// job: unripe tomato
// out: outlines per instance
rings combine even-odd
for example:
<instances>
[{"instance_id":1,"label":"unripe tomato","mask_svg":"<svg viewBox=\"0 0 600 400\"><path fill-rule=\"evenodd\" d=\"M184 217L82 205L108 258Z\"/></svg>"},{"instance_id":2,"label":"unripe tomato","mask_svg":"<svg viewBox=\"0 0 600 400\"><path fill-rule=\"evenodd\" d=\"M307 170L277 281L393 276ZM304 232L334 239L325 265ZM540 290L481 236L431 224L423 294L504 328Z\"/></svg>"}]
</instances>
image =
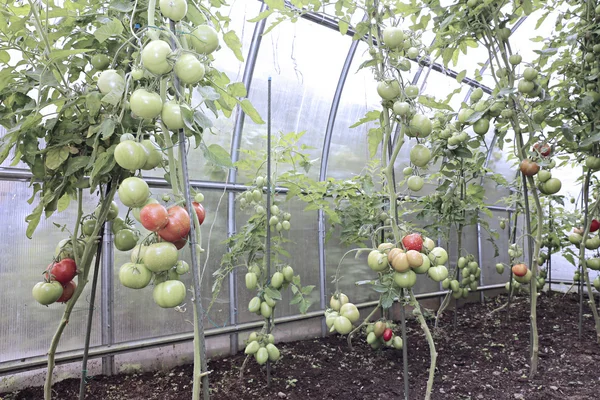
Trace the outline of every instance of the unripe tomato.
<instances>
[{"instance_id":1,"label":"unripe tomato","mask_svg":"<svg viewBox=\"0 0 600 400\"><path fill-rule=\"evenodd\" d=\"M177 22L184 18L187 12L187 0L160 0L159 5L161 13L167 18Z\"/></svg>"},{"instance_id":2,"label":"unripe tomato","mask_svg":"<svg viewBox=\"0 0 600 400\"><path fill-rule=\"evenodd\" d=\"M409 59L413 59L414 60L418 58L419 54L419 50L415 47L411 47L406 51L406 55Z\"/></svg>"},{"instance_id":3,"label":"unripe tomato","mask_svg":"<svg viewBox=\"0 0 600 400\"><path fill-rule=\"evenodd\" d=\"M133 171L143 168L148 159L148 154L144 147L139 143L130 140L126 140L119 143L114 150L114 157L117 164L121 167L127 170Z\"/></svg>"},{"instance_id":4,"label":"unripe tomato","mask_svg":"<svg viewBox=\"0 0 600 400\"><path fill-rule=\"evenodd\" d=\"M422 177L418 176L412 176L408 178L407 183L409 190L416 192L420 191L423 187L424 185L424 181Z\"/></svg>"},{"instance_id":5,"label":"unripe tomato","mask_svg":"<svg viewBox=\"0 0 600 400\"><path fill-rule=\"evenodd\" d=\"M522 60L522 56L518 54L514 54L509 57L509 61L511 65L515 66L520 64Z\"/></svg>"},{"instance_id":6,"label":"unripe tomato","mask_svg":"<svg viewBox=\"0 0 600 400\"><path fill-rule=\"evenodd\" d=\"M392 49L398 48L403 44L405 37L404 32L398 27L386 27L382 33L383 41L386 46Z\"/></svg>"},{"instance_id":7,"label":"unripe tomato","mask_svg":"<svg viewBox=\"0 0 600 400\"><path fill-rule=\"evenodd\" d=\"M162 121L166 125L168 129L172 131L176 131L185 127L185 125L182 114L180 105L173 101L169 101L163 105L161 116Z\"/></svg>"},{"instance_id":8,"label":"unripe tomato","mask_svg":"<svg viewBox=\"0 0 600 400\"><path fill-rule=\"evenodd\" d=\"M352 331L353 327L351 321L346 317L342 316L338 316L334 321L334 327L337 332L343 335L348 334Z\"/></svg>"},{"instance_id":9,"label":"unripe tomato","mask_svg":"<svg viewBox=\"0 0 600 400\"><path fill-rule=\"evenodd\" d=\"M186 84L193 85L201 81L205 75L205 67L203 63L199 61L197 57L189 53L183 53L177 60L174 67L175 74L176 74L182 84Z\"/></svg>"},{"instance_id":10,"label":"unripe tomato","mask_svg":"<svg viewBox=\"0 0 600 400\"><path fill-rule=\"evenodd\" d=\"M519 81L518 86L518 91L524 94L528 94L533 92L535 88L535 83L524 79Z\"/></svg>"},{"instance_id":11,"label":"unripe tomato","mask_svg":"<svg viewBox=\"0 0 600 400\"><path fill-rule=\"evenodd\" d=\"M446 250L441 247L435 247L435 248L431 250L428 256L432 264L435 266L439 265L443 265L447 262L448 258L448 254L447 254Z\"/></svg>"},{"instance_id":12,"label":"unripe tomato","mask_svg":"<svg viewBox=\"0 0 600 400\"><path fill-rule=\"evenodd\" d=\"M283 275L286 282L291 282L293 279L294 275L294 271L292 267L290 266L285 266L282 270Z\"/></svg>"},{"instance_id":13,"label":"unripe tomato","mask_svg":"<svg viewBox=\"0 0 600 400\"><path fill-rule=\"evenodd\" d=\"M260 348L260 346L259 342L255 340L251 341L249 339L249 342L246 347L244 352L248 355L252 355L256 353Z\"/></svg>"},{"instance_id":14,"label":"unripe tomato","mask_svg":"<svg viewBox=\"0 0 600 400\"><path fill-rule=\"evenodd\" d=\"M338 311L341 309L341 306L349 302L348 298L345 294L341 293L338 296L334 295L330 298L330 306L333 310Z\"/></svg>"},{"instance_id":15,"label":"unripe tomato","mask_svg":"<svg viewBox=\"0 0 600 400\"><path fill-rule=\"evenodd\" d=\"M479 135L484 135L488 132L490 124L488 119L486 118L480 118L480 119L476 121L473 125L473 131Z\"/></svg>"},{"instance_id":16,"label":"unripe tomato","mask_svg":"<svg viewBox=\"0 0 600 400\"><path fill-rule=\"evenodd\" d=\"M339 315L346 317L352 323L354 323L358 321L360 317L360 314L357 308L354 304L350 303L343 304L339 312Z\"/></svg>"},{"instance_id":17,"label":"unripe tomato","mask_svg":"<svg viewBox=\"0 0 600 400\"><path fill-rule=\"evenodd\" d=\"M272 343L268 343L265 347L268 353L268 357L270 361L274 362L280 359L280 352L277 347L273 344Z\"/></svg>"},{"instance_id":18,"label":"unripe tomato","mask_svg":"<svg viewBox=\"0 0 600 400\"><path fill-rule=\"evenodd\" d=\"M476 103L480 100L482 99L484 93L482 88L478 88L474 89L470 96L470 100L472 103Z\"/></svg>"},{"instance_id":19,"label":"unripe tomato","mask_svg":"<svg viewBox=\"0 0 600 400\"><path fill-rule=\"evenodd\" d=\"M416 144L410 151L410 160L415 166L420 167L424 167L428 164L432 157L430 149L421 144Z\"/></svg>"},{"instance_id":20,"label":"unripe tomato","mask_svg":"<svg viewBox=\"0 0 600 400\"><path fill-rule=\"evenodd\" d=\"M219 45L219 40L218 35L215 29L207 25L200 25L190 33L192 45L198 53L207 55L211 53L216 50Z\"/></svg>"},{"instance_id":21,"label":"unripe tomato","mask_svg":"<svg viewBox=\"0 0 600 400\"><path fill-rule=\"evenodd\" d=\"M139 178L135 177L130 177L123 180L120 185L118 190L119 198L124 205L131 208L138 207L144 205L149 195L149 188L146 182Z\"/></svg>"},{"instance_id":22,"label":"unripe tomato","mask_svg":"<svg viewBox=\"0 0 600 400\"><path fill-rule=\"evenodd\" d=\"M408 98L411 99L415 99L419 94L419 90L418 86L414 85L408 85L405 89L405 93Z\"/></svg>"},{"instance_id":23,"label":"unripe tomato","mask_svg":"<svg viewBox=\"0 0 600 400\"><path fill-rule=\"evenodd\" d=\"M386 270L388 267L388 257L378 250L374 250L369 253L367 261L368 265L373 271L380 272Z\"/></svg>"},{"instance_id":24,"label":"unripe tomato","mask_svg":"<svg viewBox=\"0 0 600 400\"><path fill-rule=\"evenodd\" d=\"M426 255L422 253L418 253L420 254L422 259L422 263L419 267L413 268L413 271L417 274L422 274L427 273L431 265L431 262L427 256L428 255Z\"/></svg>"},{"instance_id":25,"label":"unripe tomato","mask_svg":"<svg viewBox=\"0 0 600 400\"><path fill-rule=\"evenodd\" d=\"M91 59L91 63L94 68L98 70L103 70L107 68L110 64L110 59L107 55L103 54L95 54Z\"/></svg>"},{"instance_id":26,"label":"unripe tomato","mask_svg":"<svg viewBox=\"0 0 600 400\"><path fill-rule=\"evenodd\" d=\"M391 100L397 98L400 94L400 88L399 84L395 79L390 81L382 81L378 83L377 87L377 91L381 98L385 100Z\"/></svg>"},{"instance_id":27,"label":"unripe tomato","mask_svg":"<svg viewBox=\"0 0 600 400\"><path fill-rule=\"evenodd\" d=\"M256 353L254 355L256 360L259 365L264 365L267 361L269 357L268 350L264 347L260 347Z\"/></svg>"},{"instance_id":28,"label":"unripe tomato","mask_svg":"<svg viewBox=\"0 0 600 400\"><path fill-rule=\"evenodd\" d=\"M410 112L410 105L408 102L400 101L396 101L393 105L393 110L395 114L401 116L405 116L409 114Z\"/></svg>"},{"instance_id":29,"label":"unripe tomato","mask_svg":"<svg viewBox=\"0 0 600 400\"><path fill-rule=\"evenodd\" d=\"M159 272L166 271L173 267L178 262L178 253L176 247L172 243L164 242L152 244L146 248L142 258L143 262L150 271L155 272Z\"/></svg>"},{"instance_id":30,"label":"unripe tomato","mask_svg":"<svg viewBox=\"0 0 600 400\"><path fill-rule=\"evenodd\" d=\"M166 41L160 40L152 40L142 49L141 56L142 62L145 68L153 74L160 75L167 73L172 70L172 66L168 61L168 56L172 53L171 46Z\"/></svg>"},{"instance_id":31,"label":"unripe tomato","mask_svg":"<svg viewBox=\"0 0 600 400\"><path fill-rule=\"evenodd\" d=\"M541 183L548 181L552 176L551 172L547 170L540 170L538 174L538 178L539 182L543 182Z\"/></svg>"},{"instance_id":32,"label":"unripe tomato","mask_svg":"<svg viewBox=\"0 0 600 400\"><path fill-rule=\"evenodd\" d=\"M270 283L272 287L276 289L280 289L282 287L284 279L284 277L282 273L278 271L279 272L275 272L271 278L271 282Z\"/></svg>"},{"instance_id":33,"label":"unripe tomato","mask_svg":"<svg viewBox=\"0 0 600 400\"><path fill-rule=\"evenodd\" d=\"M121 266L119 270L119 280L122 285L129 288L136 289L141 289L147 286L150 282L152 278L152 272L143 264L130 262L132 263L126 263Z\"/></svg>"},{"instance_id":34,"label":"unripe tomato","mask_svg":"<svg viewBox=\"0 0 600 400\"><path fill-rule=\"evenodd\" d=\"M531 67L527 67L524 71L523 76L524 79L528 81L533 81L537 78L538 74L537 70Z\"/></svg>"},{"instance_id":35,"label":"unripe tomato","mask_svg":"<svg viewBox=\"0 0 600 400\"><path fill-rule=\"evenodd\" d=\"M261 315L265 318L270 318L272 314L272 307L270 306L266 302L262 302L260 306L260 311Z\"/></svg>"},{"instance_id":36,"label":"unripe tomato","mask_svg":"<svg viewBox=\"0 0 600 400\"><path fill-rule=\"evenodd\" d=\"M245 276L245 280L246 288L250 290L252 290L256 289L257 285L257 278L256 274L252 272L248 272Z\"/></svg>"},{"instance_id":37,"label":"unripe tomato","mask_svg":"<svg viewBox=\"0 0 600 400\"><path fill-rule=\"evenodd\" d=\"M82 222L82 233L86 236L91 236L95 227L96 223L96 219L88 219Z\"/></svg>"},{"instance_id":38,"label":"unripe tomato","mask_svg":"<svg viewBox=\"0 0 600 400\"><path fill-rule=\"evenodd\" d=\"M114 243L116 248L121 251L128 251L132 249L136 246L139 239L138 233L130 229L122 229L117 232L114 238Z\"/></svg>"},{"instance_id":39,"label":"unripe tomato","mask_svg":"<svg viewBox=\"0 0 600 400\"><path fill-rule=\"evenodd\" d=\"M103 94L109 94L112 90L123 91L125 84L125 82L122 76L115 71L117 70L109 69L111 70L106 70L100 73L97 84L99 91Z\"/></svg>"},{"instance_id":40,"label":"unripe tomato","mask_svg":"<svg viewBox=\"0 0 600 400\"><path fill-rule=\"evenodd\" d=\"M153 119L160 115L163 107L163 103L159 94L142 89L137 89L131 94L129 102L130 102L131 111L138 117L146 119Z\"/></svg>"},{"instance_id":41,"label":"unripe tomato","mask_svg":"<svg viewBox=\"0 0 600 400\"><path fill-rule=\"evenodd\" d=\"M251 299L248 306L249 311L253 313L260 311L261 303L261 301L259 297L255 297Z\"/></svg>"},{"instance_id":42,"label":"unripe tomato","mask_svg":"<svg viewBox=\"0 0 600 400\"><path fill-rule=\"evenodd\" d=\"M52 282L39 282L33 287L32 291L32 295L35 300L39 303L43 305L48 305L53 303L57 301L62 295L63 291L63 287L60 282L54 281Z\"/></svg>"},{"instance_id":43,"label":"unripe tomato","mask_svg":"<svg viewBox=\"0 0 600 400\"><path fill-rule=\"evenodd\" d=\"M138 68L134 68L131 72L131 76L134 81L137 81L143 78L144 74L144 72L142 69Z\"/></svg>"},{"instance_id":44,"label":"unripe tomato","mask_svg":"<svg viewBox=\"0 0 600 400\"><path fill-rule=\"evenodd\" d=\"M415 272L409 269L408 271L404 272L394 272L394 282L401 288L409 288L413 287L416 282L417 276Z\"/></svg>"},{"instance_id":45,"label":"unripe tomato","mask_svg":"<svg viewBox=\"0 0 600 400\"><path fill-rule=\"evenodd\" d=\"M443 265L437 265L439 266L434 266L429 268L428 272L428 276L433 280L436 282L440 282L447 278L448 276L448 269Z\"/></svg>"},{"instance_id":46,"label":"unripe tomato","mask_svg":"<svg viewBox=\"0 0 600 400\"><path fill-rule=\"evenodd\" d=\"M409 129L409 136L412 136L422 138L426 137L430 135L432 131L432 125L431 121L427 116L420 114L415 114L412 118L410 122Z\"/></svg>"},{"instance_id":47,"label":"unripe tomato","mask_svg":"<svg viewBox=\"0 0 600 400\"><path fill-rule=\"evenodd\" d=\"M141 144L145 149L147 154L147 158L146 162L142 167L143 170L151 170L155 168L161 164L163 160L163 157L156 144L150 140L146 139L141 142Z\"/></svg>"},{"instance_id":48,"label":"unripe tomato","mask_svg":"<svg viewBox=\"0 0 600 400\"><path fill-rule=\"evenodd\" d=\"M153 297L156 304L163 308L172 308L178 306L185 300L186 292L186 287L180 280L168 280L155 285L153 292Z\"/></svg>"}]
</instances>

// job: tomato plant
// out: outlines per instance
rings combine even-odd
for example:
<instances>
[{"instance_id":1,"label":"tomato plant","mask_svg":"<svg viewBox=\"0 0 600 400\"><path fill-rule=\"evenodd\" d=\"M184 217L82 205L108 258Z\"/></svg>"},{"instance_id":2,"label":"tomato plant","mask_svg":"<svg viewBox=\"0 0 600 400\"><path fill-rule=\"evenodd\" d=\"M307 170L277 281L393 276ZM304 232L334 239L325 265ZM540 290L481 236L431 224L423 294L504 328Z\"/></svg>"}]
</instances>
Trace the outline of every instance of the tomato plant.
<instances>
[{"instance_id":1,"label":"tomato plant","mask_svg":"<svg viewBox=\"0 0 600 400\"><path fill-rule=\"evenodd\" d=\"M65 284L72 280L77 274L77 268L75 260L69 258L65 258L60 261L50 264L47 269L45 275L47 280L51 281L55 280L62 284Z\"/></svg>"}]
</instances>

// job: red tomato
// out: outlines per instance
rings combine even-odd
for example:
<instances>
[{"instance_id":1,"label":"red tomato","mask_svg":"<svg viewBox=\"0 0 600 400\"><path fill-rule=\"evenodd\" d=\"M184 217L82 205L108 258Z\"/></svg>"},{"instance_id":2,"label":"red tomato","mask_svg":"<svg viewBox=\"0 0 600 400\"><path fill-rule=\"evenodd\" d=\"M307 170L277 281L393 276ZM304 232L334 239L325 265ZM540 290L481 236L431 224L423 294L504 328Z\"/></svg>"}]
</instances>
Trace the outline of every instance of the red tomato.
<instances>
[{"instance_id":1,"label":"red tomato","mask_svg":"<svg viewBox=\"0 0 600 400\"><path fill-rule=\"evenodd\" d=\"M600 221L594 219L591 221L590 228L590 232L596 232L599 228L600 230Z\"/></svg>"},{"instance_id":2,"label":"red tomato","mask_svg":"<svg viewBox=\"0 0 600 400\"><path fill-rule=\"evenodd\" d=\"M177 247L177 251L178 250L182 249L187 243L188 242L186 238L184 238L172 243Z\"/></svg>"},{"instance_id":3,"label":"red tomato","mask_svg":"<svg viewBox=\"0 0 600 400\"><path fill-rule=\"evenodd\" d=\"M541 156L546 157L547 157L551 154L552 148L550 144L541 142L536 142L533 147L535 151L537 151Z\"/></svg>"},{"instance_id":4,"label":"red tomato","mask_svg":"<svg viewBox=\"0 0 600 400\"><path fill-rule=\"evenodd\" d=\"M522 173L526 176L533 176L539 172L540 168L540 167L537 163L532 161L528 159L524 159L520 164L520 169Z\"/></svg>"},{"instance_id":5,"label":"red tomato","mask_svg":"<svg viewBox=\"0 0 600 400\"><path fill-rule=\"evenodd\" d=\"M54 280L59 282L64 285L71 281L75 277L77 273L77 268L74 259L66 258L62 260L49 265L46 271L46 278L50 281Z\"/></svg>"},{"instance_id":6,"label":"red tomato","mask_svg":"<svg viewBox=\"0 0 600 400\"><path fill-rule=\"evenodd\" d=\"M388 328L386 328L383 333L383 340L387 342L388 341L392 339L393 334L392 329Z\"/></svg>"},{"instance_id":7,"label":"red tomato","mask_svg":"<svg viewBox=\"0 0 600 400\"><path fill-rule=\"evenodd\" d=\"M163 205L156 203L152 203L144 206L140 211L140 221L143 226L147 229L151 231L155 232L163 228L167 225L169 216L167 209Z\"/></svg>"},{"instance_id":8,"label":"red tomato","mask_svg":"<svg viewBox=\"0 0 600 400\"><path fill-rule=\"evenodd\" d=\"M199 203L194 201L193 203L192 203L197 215L200 226L204 222L205 218L205 210L203 206Z\"/></svg>"},{"instance_id":9,"label":"red tomato","mask_svg":"<svg viewBox=\"0 0 600 400\"><path fill-rule=\"evenodd\" d=\"M420 252L421 252L423 244L423 240L420 234L415 233L405 236L402 240L402 242L406 250L414 250Z\"/></svg>"},{"instance_id":10,"label":"red tomato","mask_svg":"<svg viewBox=\"0 0 600 400\"><path fill-rule=\"evenodd\" d=\"M528 268L527 267L525 264L517 264L512 267L512 271L514 275L521 277L525 276L527 273Z\"/></svg>"},{"instance_id":11,"label":"red tomato","mask_svg":"<svg viewBox=\"0 0 600 400\"><path fill-rule=\"evenodd\" d=\"M57 302L61 303L65 303L70 300L77 286L74 281L70 281L67 283L62 285L63 287L63 292L61 296L57 301Z\"/></svg>"},{"instance_id":12,"label":"red tomato","mask_svg":"<svg viewBox=\"0 0 600 400\"><path fill-rule=\"evenodd\" d=\"M173 206L168 211L168 222L164 227L157 232L159 236L166 241L173 243L185 238L188 234L190 230L190 217L186 210L180 206Z\"/></svg>"}]
</instances>

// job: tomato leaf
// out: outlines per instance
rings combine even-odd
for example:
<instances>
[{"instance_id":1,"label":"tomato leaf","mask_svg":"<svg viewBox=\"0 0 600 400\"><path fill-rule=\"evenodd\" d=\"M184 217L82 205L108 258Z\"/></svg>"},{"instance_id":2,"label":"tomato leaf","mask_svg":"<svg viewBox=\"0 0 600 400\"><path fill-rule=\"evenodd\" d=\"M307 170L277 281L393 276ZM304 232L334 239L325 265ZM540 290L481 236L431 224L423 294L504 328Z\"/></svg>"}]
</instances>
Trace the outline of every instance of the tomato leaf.
<instances>
[{"instance_id":1,"label":"tomato leaf","mask_svg":"<svg viewBox=\"0 0 600 400\"><path fill-rule=\"evenodd\" d=\"M100 128L100 132L103 140L110 138L113 134L115 130L116 126L116 125L115 121L111 118L107 118L102 121Z\"/></svg>"},{"instance_id":2,"label":"tomato leaf","mask_svg":"<svg viewBox=\"0 0 600 400\"><path fill-rule=\"evenodd\" d=\"M67 163L67 167L65 172L65 176L69 176L82 169L86 167L89 161L89 157L87 156L81 156L77 157L70 157Z\"/></svg>"},{"instance_id":3,"label":"tomato leaf","mask_svg":"<svg viewBox=\"0 0 600 400\"><path fill-rule=\"evenodd\" d=\"M251 118L254 123L259 124L263 124L265 123L260 116L252 104L248 99L244 99L239 103L243 111Z\"/></svg>"},{"instance_id":4,"label":"tomato leaf","mask_svg":"<svg viewBox=\"0 0 600 400\"><path fill-rule=\"evenodd\" d=\"M6 133L4 136L0 137L0 165L4 162L8 156L11 150L17 142L19 138L18 131L13 131L15 132Z\"/></svg>"},{"instance_id":5,"label":"tomato leaf","mask_svg":"<svg viewBox=\"0 0 600 400\"><path fill-rule=\"evenodd\" d=\"M198 110L193 114L193 118L196 123L197 124L203 129L208 129L212 127L213 125L212 121L202 112L202 111Z\"/></svg>"},{"instance_id":6,"label":"tomato leaf","mask_svg":"<svg viewBox=\"0 0 600 400\"><path fill-rule=\"evenodd\" d=\"M86 107L88 111L91 120L93 120L89 122L93 122L94 119L98 114L101 108L102 93L95 91L89 93L86 97Z\"/></svg>"},{"instance_id":7,"label":"tomato leaf","mask_svg":"<svg viewBox=\"0 0 600 400\"><path fill-rule=\"evenodd\" d=\"M357 122L351 125L349 128L354 128L361 125L369 122L372 121L378 120L380 117L381 112L376 110L374 110L366 113L364 117L362 118Z\"/></svg>"},{"instance_id":8,"label":"tomato leaf","mask_svg":"<svg viewBox=\"0 0 600 400\"><path fill-rule=\"evenodd\" d=\"M338 23L339 32L343 35L346 35L348 31L349 25L346 21L342 20L339 20Z\"/></svg>"},{"instance_id":9,"label":"tomato leaf","mask_svg":"<svg viewBox=\"0 0 600 400\"><path fill-rule=\"evenodd\" d=\"M43 209L43 204L41 201L34 209L31 214L30 214L24 219L28 224L26 231L26 236L31 240L32 236L40 221Z\"/></svg>"},{"instance_id":10,"label":"tomato leaf","mask_svg":"<svg viewBox=\"0 0 600 400\"><path fill-rule=\"evenodd\" d=\"M231 162L231 158L228 152L224 148L217 144L212 144L207 147L204 144L202 147L203 152L206 159L211 162L218 166L229 168L233 167L233 163Z\"/></svg>"},{"instance_id":11,"label":"tomato leaf","mask_svg":"<svg viewBox=\"0 0 600 400\"><path fill-rule=\"evenodd\" d=\"M124 28L120 20L116 18L112 18L109 22L98 28L94 33L94 37L101 43L102 43L108 39L113 36L122 35Z\"/></svg>"},{"instance_id":12,"label":"tomato leaf","mask_svg":"<svg viewBox=\"0 0 600 400\"><path fill-rule=\"evenodd\" d=\"M372 159L375 156L383 138L383 130L379 127L377 128L371 128L368 133L368 145L369 155Z\"/></svg>"},{"instance_id":13,"label":"tomato leaf","mask_svg":"<svg viewBox=\"0 0 600 400\"><path fill-rule=\"evenodd\" d=\"M66 192L58 201L57 209L59 213L67 209L70 204L71 198Z\"/></svg>"},{"instance_id":14,"label":"tomato leaf","mask_svg":"<svg viewBox=\"0 0 600 400\"><path fill-rule=\"evenodd\" d=\"M114 0L110 2L109 8L116 11L124 13L127 13L132 11L135 3L127 0Z\"/></svg>"},{"instance_id":15,"label":"tomato leaf","mask_svg":"<svg viewBox=\"0 0 600 400\"><path fill-rule=\"evenodd\" d=\"M227 46L231 49L238 60L243 62L244 58L241 51L242 45L237 35L234 31L230 31L223 35L223 38Z\"/></svg>"},{"instance_id":16,"label":"tomato leaf","mask_svg":"<svg viewBox=\"0 0 600 400\"><path fill-rule=\"evenodd\" d=\"M438 101L434 98L430 96L421 95L418 99L419 103L420 103L425 106L434 109L438 109L442 110L455 111L449 105L444 102L440 102Z\"/></svg>"},{"instance_id":17,"label":"tomato leaf","mask_svg":"<svg viewBox=\"0 0 600 400\"><path fill-rule=\"evenodd\" d=\"M280 300L282 299L280 291L274 289L270 287L266 287L265 290L265 294L266 294L270 297L275 300Z\"/></svg>"},{"instance_id":18,"label":"tomato leaf","mask_svg":"<svg viewBox=\"0 0 600 400\"><path fill-rule=\"evenodd\" d=\"M242 97L242 98L247 96L247 90L245 86L242 82L237 82L231 84L227 86L227 91L231 96L238 97Z\"/></svg>"},{"instance_id":19,"label":"tomato leaf","mask_svg":"<svg viewBox=\"0 0 600 400\"><path fill-rule=\"evenodd\" d=\"M66 145L62 147L49 149L47 153L46 152L45 164L48 169L55 170L66 161L70 154L69 149Z\"/></svg>"},{"instance_id":20,"label":"tomato leaf","mask_svg":"<svg viewBox=\"0 0 600 400\"><path fill-rule=\"evenodd\" d=\"M463 80L466 76L467 70L463 70L457 74L456 80L458 83L462 83Z\"/></svg>"},{"instance_id":21,"label":"tomato leaf","mask_svg":"<svg viewBox=\"0 0 600 400\"><path fill-rule=\"evenodd\" d=\"M53 50L50 54L49 58L54 61L71 56L72 55L80 54L95 51L95 49L75 49L71 50Z\"/></svg>"},{"instance_id":22,"label":"tomato leaf","mask_svg":"<svg viewBox=\"0 0 600 400\"><path fill-rule=\"evenodd\" d=\"M220 96L214 88L210 86L201 86L197 88L196 87L196 92L201 95L204 100L208 100L212 101L217 100L221 97Z\"/></svg>"},{"instance_id":23,"label":"tomato leaf","mask_svg":"<svg viewBox=\"0 0 600 400\"><path fill-rule=\"evenodd\" d=\"M251 19L247 20L247 22L255 23L260 21L270 16L274 11L274 10L270 8L266 10L261 12L255 17Z\"/></svg>"}]
</instances>

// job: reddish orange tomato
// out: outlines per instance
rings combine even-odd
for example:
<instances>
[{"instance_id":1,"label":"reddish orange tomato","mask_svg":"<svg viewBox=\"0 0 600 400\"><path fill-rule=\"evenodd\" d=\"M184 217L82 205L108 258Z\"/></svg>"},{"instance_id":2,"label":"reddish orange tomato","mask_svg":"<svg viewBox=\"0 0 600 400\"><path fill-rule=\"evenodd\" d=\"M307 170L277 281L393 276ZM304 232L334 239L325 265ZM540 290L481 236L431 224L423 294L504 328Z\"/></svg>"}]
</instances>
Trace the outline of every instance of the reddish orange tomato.
<instances>
[{"instance_id":1,"label":"reddish orange tomato","mask_svg":"<svg viewBox=\"0 0 600 400\"><path fill-rule=\"evenodd\" d=\"M158 231L159 236L163 239L168 242L174 243L179 241L187 236L190 230L190 217L186 210L180 206L174 206L168 209L168 222L163 228Z\"/></svg>"},{"instance_id":2,"label":"reddish orange tomato","mask_svg":"<svg viewBox=\"0 0 600 400\"><path fill-rule=\"evenodd\" d=\"M538 173L540 169L539 165L535 162L528 159L524 159L521 163L520 165L520 169L522 173L526 176L533 176Z\"/></svg>"},{"instance_id":3,"label":"reddish orange tomato","mask_svg":"<svg viewBox=\"0 0 600 400\"><path fill-rule=\"evenodd\" d=\"M521 277L525 276L528 270L527 266L526 265L521 263L522 264L517 264L512 267L512 270L513 274L519 277Z\"/></svg>"}]
</instances>

